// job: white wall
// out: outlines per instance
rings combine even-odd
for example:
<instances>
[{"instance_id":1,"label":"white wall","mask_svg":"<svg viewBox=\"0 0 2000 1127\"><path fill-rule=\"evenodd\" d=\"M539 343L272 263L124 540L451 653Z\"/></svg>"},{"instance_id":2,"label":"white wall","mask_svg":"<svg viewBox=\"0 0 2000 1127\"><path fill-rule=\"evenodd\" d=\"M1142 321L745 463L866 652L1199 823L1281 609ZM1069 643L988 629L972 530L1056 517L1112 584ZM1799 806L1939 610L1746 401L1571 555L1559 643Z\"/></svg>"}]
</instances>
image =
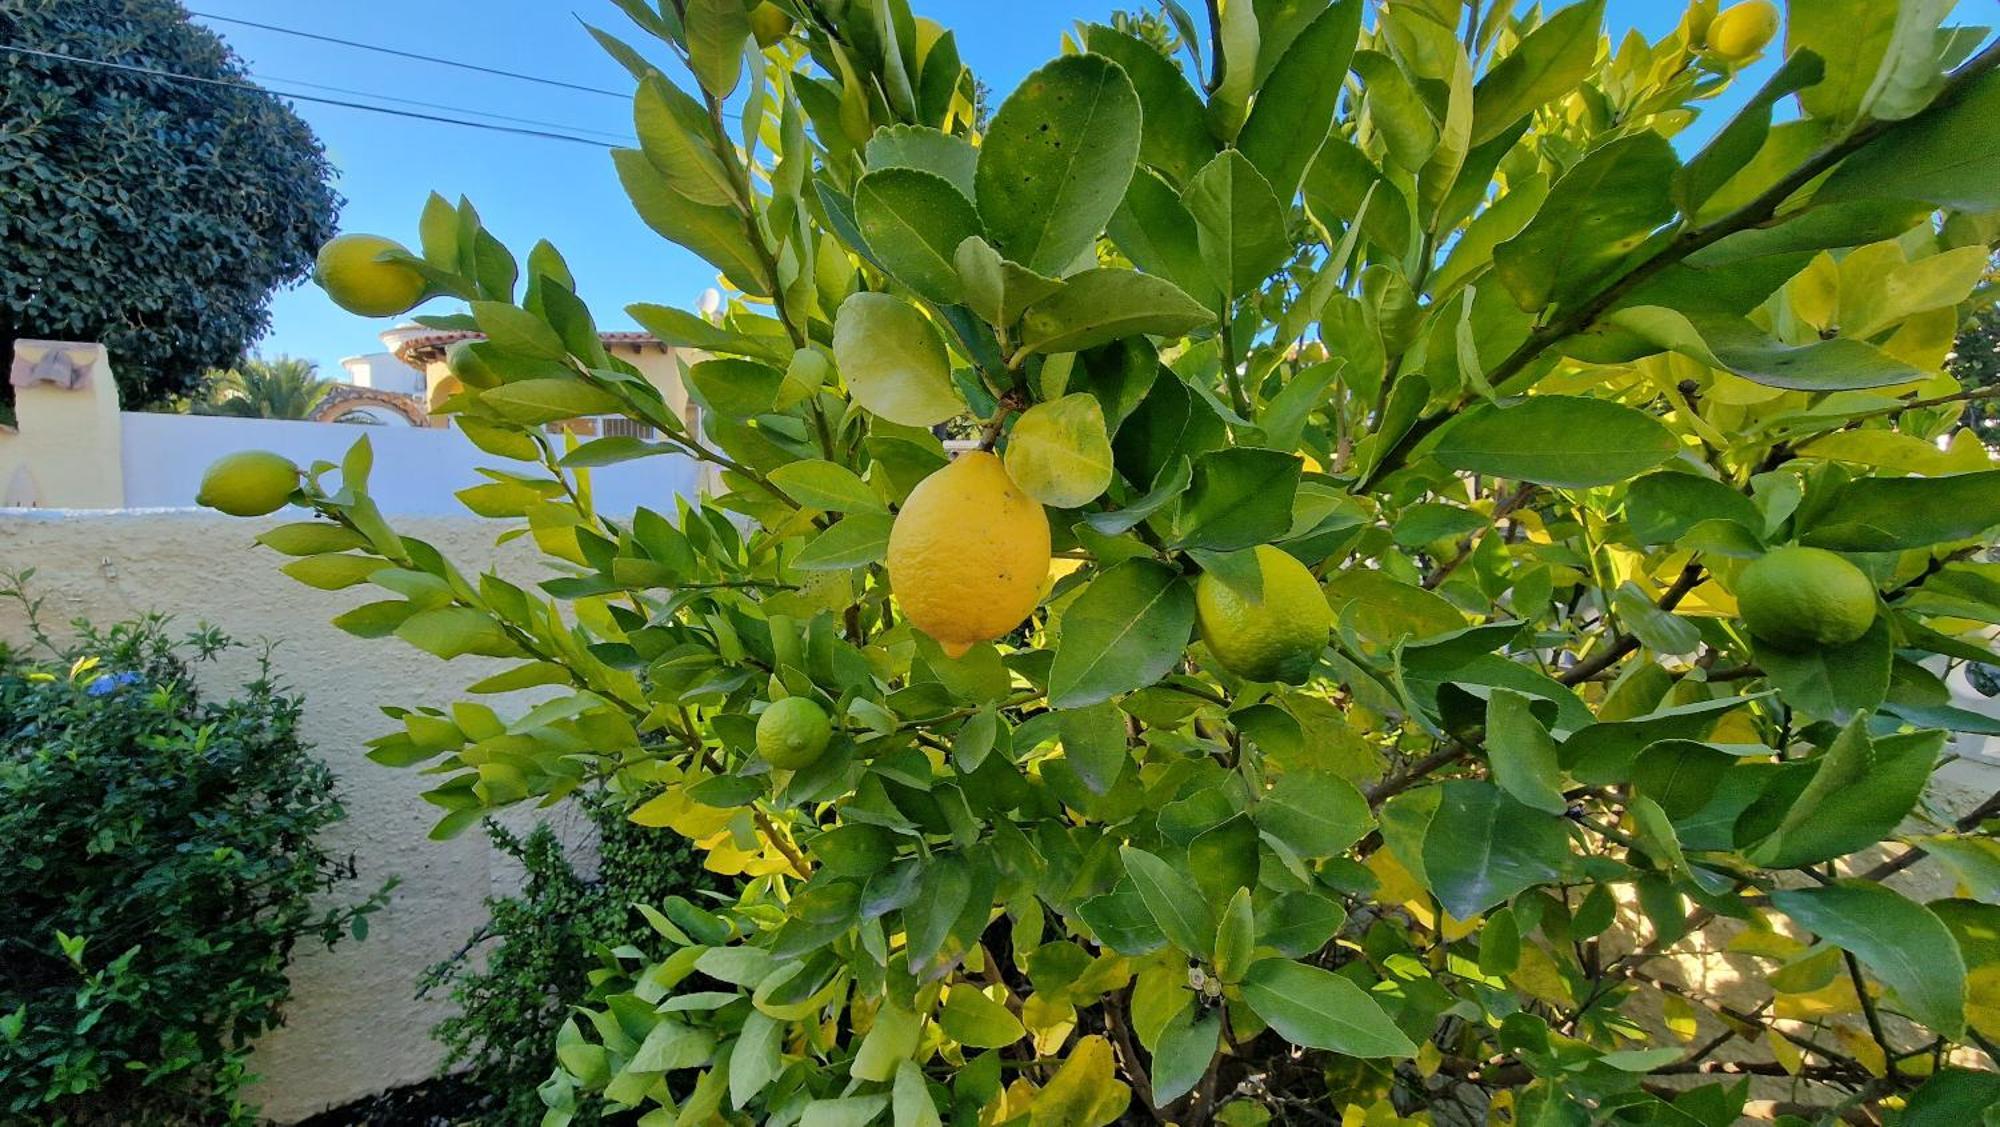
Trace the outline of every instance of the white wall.
<instances>
[{"instance_id":1,"label":"white wall","mask_svg":"<svg viewBox=\"0 0 2000 1127\"><path fill-rule=\"evenodd\" d=\"M426 377L424 372L401 361L392 352L381 352L344 358L340 363L353 385L385 391L422 396L426 390Z\"/></svg>"},{"instance_id":2,"label":"white wall","mask_svg":"<svg viewBox=\"0 0 2000 1127\"><path fill-rule=\"evenodd\" d=\"M281 1124L434 1074L441 1053L428 1030L452 1009L444 996L416 998L416 981L427 966L453 955L487 917L483 899L517 889L518 870L474 829L447 843L426 839L439 811L418 797L434 780L413 770L387 769L365 758L365 741L398 727L378 710L384 704L440 705L462 696L467 685L513 664L479 657L443 662L397 641L359 639L330 626L329 617L382 594L370 586L328 593L303 586L278 572L284 558L253 545L254 536L289 517L241 520L201 511L129 512L0 509L0 571L35 567L32 590L48 598L42 619L51 628L82 616L103 625L149 611L170 613L176 632L211 623L250 646L271 639L277 677L305 696L300 735L336 773L347 816L322 839L332 854L355 857L360 877L333 894L336 902L350 903L394 875L402 880L389 907L372 918L369 939L328 950L302 941L289 972L294 991L283 1026L258 1042L250 1067L261 1079L249 1095L267 1117ZM409 517L398 528L431 543L470 574L492 569L523 585L549 576L526 538L495 546L496 521ZM255 652L246 647L201 670L203 688L213 694L230 694L255 672ZM483 699L507 716L527 710L547 689ZM26 642L17 608L0 604L0 638ZM568 838L582 833L580 815L565 807L552 812ZM524 809L507 820L519 827L535 814Z\"/></svg>"},{"instance_id":3,"label":"white wall","mask_svg":"<svg viewBox=\"0 0 2000 1127\"><path fill-rule=\"evenodd\" d=\"M384 512L391 515L463 515L454 492L489 480L476 472L477 467L509 468L511 463L478 450L462 433L446 428L358 427L353 425L209 416L122 412L124 508L192 508L204 469L217 457L236 450L269 449L305 466L316 459L338 463L354 441L365 435L375 451L369 491ZM675 494L695 495L698 464L682 456L668 454L591 470L595 505L605 514L625 514L642 505L663 512L671 511Z\"/></svg>"}]
</instances>

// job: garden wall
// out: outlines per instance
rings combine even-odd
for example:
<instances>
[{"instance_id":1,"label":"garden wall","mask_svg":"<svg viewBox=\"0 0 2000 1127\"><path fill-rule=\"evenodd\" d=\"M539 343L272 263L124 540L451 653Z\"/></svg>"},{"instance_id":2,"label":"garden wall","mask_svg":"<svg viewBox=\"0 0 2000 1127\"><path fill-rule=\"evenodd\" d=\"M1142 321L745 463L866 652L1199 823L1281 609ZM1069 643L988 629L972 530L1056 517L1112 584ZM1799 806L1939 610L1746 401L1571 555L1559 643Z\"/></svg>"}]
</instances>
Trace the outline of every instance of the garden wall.
<instances>
[{"instance_id":1,"label":"garden wall","mask_svg":"<svg viewBox=\"0 0 2000 1127\"><path fill-rule=\"evenodd\" d=\"M170 613L183 628L211 622L242 642L276 641L273 662L279 677L306 696L301 733L339 776L348 818L331 831L330 852L354 856L361 874L339 894L357 899L392 875L403 880L389 907L372 918L368 940L316 952L303 945L291 971L296 994L284 1027L261 1042L251 1067L265 1079L250 1095L268 1116L284 1123L434 1073L440 1055L427 1032L448 1009L446 998L415 999L416 980L426 966L452 954L484 919L483 897L512 891L518 874L473 831L444 844L425 838L439 811L417 798L427 781L414 771L386 769L363 758L363 742L394 727L378 704L442 702L507 663L473 658L442 662L397 642L356 639L328 625L329 617L368 599L368 587L328 593L302 586L277 571L283 558L251 545L254 535L285 518L238 520L197 511L96 512L0 509L0 570L37 569L31 587L45 596L44 621L58 624L80 615L102 623L154 610ZM404 518L397 528L432 543L470 572L491 568L523 582L545 575L526 540L495 548L499 523L472 519ZM224 695L255 672L255 652L239 649L205 676L209 691ZM0 608L0 636L17 643L24 637L18 613ZM532 693L494 701L505 712L526 708Z\"/></svg>"}]
</instances>

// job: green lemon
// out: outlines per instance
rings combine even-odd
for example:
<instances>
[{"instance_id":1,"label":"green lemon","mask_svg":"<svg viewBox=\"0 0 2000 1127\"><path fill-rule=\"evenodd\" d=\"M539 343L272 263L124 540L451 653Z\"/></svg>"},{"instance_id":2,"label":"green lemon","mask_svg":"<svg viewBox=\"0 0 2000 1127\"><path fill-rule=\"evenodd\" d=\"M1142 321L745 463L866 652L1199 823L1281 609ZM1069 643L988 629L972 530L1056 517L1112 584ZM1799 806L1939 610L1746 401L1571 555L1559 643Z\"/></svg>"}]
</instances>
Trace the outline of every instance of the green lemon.
<instances>
[{"instance_id":1,"label":"green lemon","mask_svg":"<svg viewBox=\"0 0 2000 1127\"><path fill-rule=\"evenodd\" d=\"M1203 573L1196 585L1197 622L1201 639L1222 668L1243 679L1303 684L1324 648L1334 617L1317 580L1299 561L1277 548L1263 544L1254 550L1261 577L1261 597L1253 600L1211 573Z\"/></svg>"},{"instance_id":2,"label":"green lemon","mask_svg":"<svg viewBox=\"0 0 2000 1127\"><path fill-rule=\"evenodd\" d=\"M378 255L390 251L409 253L401 244L381 236L346 233L326 242L317 253L314 278L338 306L355 314L371 317L389 317L399 315L414 307L424 296L427 284L423 276L407 265L376 260Z\"/></svg>"},{"instance_id":3,"label":"green lemon","mask_svg":"<svg viewBox=\"0 0 2000 1127\"><path fill-rule=\"evenodd\" d=\"M230 453L214 461L205 472L196 499L197 503L233 516L248 517L265 515L284 507L299 484L299 470L291 461L276 453L253 450Z\"/></svg>"},{"instance_id":4,"label":"green lemon","mask_svg":"<svg viewBox=\"0 0 2000 1127\"><path fill-rule=\"evenodd\" d=\"M1799 650L1852 643L1868 631L1877 614L1877 592L1868 576L1843 557L1822 549L1795 546L1776 549L1748 565L1738 577L1735 591L1741 617L1755 638L1780 649Z\"/></svg>"},{"instance_id":5,"label":"green lemon","mask_svg":"<svg viewBox=\"0 0 2000 1127\"><path fill-rule=\"evenodd\" d=\"M759 717L756 728L756 742L759 755L774 767L795 770L805 768L818 760L828 745L831 735L830 723L824 711L809 698L794 696L773 702Z\"/></svg>"}]
</instances>

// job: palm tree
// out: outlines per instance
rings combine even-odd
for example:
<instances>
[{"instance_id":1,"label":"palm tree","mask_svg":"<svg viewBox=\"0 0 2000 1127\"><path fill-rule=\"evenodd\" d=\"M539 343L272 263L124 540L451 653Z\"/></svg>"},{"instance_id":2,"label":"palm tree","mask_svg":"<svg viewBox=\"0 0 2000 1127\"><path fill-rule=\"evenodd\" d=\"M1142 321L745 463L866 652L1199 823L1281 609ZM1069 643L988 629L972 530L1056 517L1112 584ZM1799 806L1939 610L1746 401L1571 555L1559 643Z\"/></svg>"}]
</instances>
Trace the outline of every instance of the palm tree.
<instances>
[{"instance_id":1,"label":"palm tree","mask_svg":"<svg viewBox=\"0 0 2000 1127\"><path fill-rule=\"evenodd\" d=\"M252 357L233 369L210 371L203 397L194 404L194 413L277 419L308 420L337 384L319 376L312 361L282 356L272 360Z\"/></svg>"}]
</instances>

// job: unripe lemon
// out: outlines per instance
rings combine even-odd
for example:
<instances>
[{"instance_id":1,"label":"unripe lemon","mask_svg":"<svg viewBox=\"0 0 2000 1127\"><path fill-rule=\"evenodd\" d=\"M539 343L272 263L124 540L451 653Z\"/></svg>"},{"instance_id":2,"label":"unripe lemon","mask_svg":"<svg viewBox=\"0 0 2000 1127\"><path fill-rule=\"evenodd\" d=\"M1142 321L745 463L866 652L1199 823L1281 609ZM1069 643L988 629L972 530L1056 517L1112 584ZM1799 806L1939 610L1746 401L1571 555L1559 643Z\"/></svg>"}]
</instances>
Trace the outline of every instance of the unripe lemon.
<instances>
[{"instance_id":1,"label":"unripe lemon","mask_svg":"<svg viewBox=\"0 0 2000 1127\"><path fill-rule=\"evenodd\" d=\"M759 755L774 767L791 770L802 769L817 761L828 746L831 736L830 722L823 710L807 697L793 696L773 702L759 717L756 727L756 744Z\"/></svg>"},{"instance_id":2,"label":"unripe lemon","mask_svg":"<svg viewBox=\"0 0 2000 1127\"><path fill-rule=\"evenodd\" d=\"M1732 63L1744 62L1761 52L1775 38L1779 25L1779 13L1770 0L1750 0L1721 12L1711 23L1706 34L1706 46L1714 54Z\"/></svg>"},{"instance_id":3,"label":"unripe lemon","mask_svg":"<svg viewBox=\"0 0 2000 1127\"><path fill-rule=\"evenodd\" d=\"M1819 646L1838 646L1853 642L1869 631L1877 612L1877 594L1873 582L1857 567L1832 551L1795 546L1776 549L1748 565L1739 576L1735 591L1742 620L1759 640L1783 650L1804 650Z\"/></svg>"},{"instance_id":4,"label":"unripe lemon","mask_svg":"<svg viewBox=\"0 0 2000 1127\"><path fill-rule=\"evenodd\" d=\"M791 31L793 22L789 14L768 0L764 0L749 12L749 20L751 31L760 48L768 48L781 39Z\"/></svg>"},{"instance_id":5,"label":"unripe lemon","mask_svg":"<svg viewBox=\"0 0 2000 1127\"><path fill-rule=\"evenodd\" d=\"M423 276L405 264L375 261L376 256L388 251L408 252L400 243L377 235L348 234L335 237L320 248L316 260L315 279L335 303L352 313L372 317L395 317L416 305L423 295L427 284Z\"/></svg>"},{"instance_id":6,"label":"unripe lemon","mask_svg":"<svg viewBox=\"0 0 2000 1127\"><path fill-rule=\"evenodd\" d=\"M1220 666L1240 679L1303 684L1325 645L1335 617L1314 575L1293 557L1276 547L1262 544L1253 550L1261 576L1261 597L1253 601L1212 573L1203 572L1196 585L1197 623L1201 639Z\"/></svg>"},{"instance_id":7,"label":"unripe lemon","mask_svg":"<svg viewBox=\"0 0 2000 1127\"><path fill-rule=\"evenodd\" d=\"M196 497L197 503L233 516L248 517L265 515L284 507L299 484L299 471L291 461L276 453L252 450L230 453L214 461L205 472Z\"/></svg>"},{"instance_id":8,"label":"unripe lemon","mask_svg":"<svg viewBox=\"0 0 2000 1127\"><path fill-rule=\"evenodd\" d=\"M1016 486L995 454L974 450L922 480L910 494L893 523L887 550L887 569L892 589L906 618L954 659L975 645L1001 636L1016 628L1037 606L1050 568L1051 533L1044 509Z\"/></svg>"}]
</instances>

